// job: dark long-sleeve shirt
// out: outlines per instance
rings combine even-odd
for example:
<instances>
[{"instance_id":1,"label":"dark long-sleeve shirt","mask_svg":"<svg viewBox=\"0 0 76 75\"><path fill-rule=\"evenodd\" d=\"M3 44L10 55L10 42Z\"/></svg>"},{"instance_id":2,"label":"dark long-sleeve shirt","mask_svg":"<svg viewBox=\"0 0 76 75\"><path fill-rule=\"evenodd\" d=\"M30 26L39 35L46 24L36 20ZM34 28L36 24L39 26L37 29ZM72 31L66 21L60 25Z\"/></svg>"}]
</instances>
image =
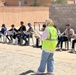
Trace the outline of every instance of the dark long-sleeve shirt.
<instances>
[{"instance_id":1,"label":"dark long-sleeve shirt","mask_svg":"<svg viewBox=\"0 0 76 75\"><path fill-rule=\"evenodd\" d=\"M12 29L12 28L8 31L12 31L14 34L15 35L18 31L16 28Z\"/></svg>"},{"instance_id":2,"label":"dark long-sleeve shirt","mask_svg":"<svg viewBox=\"0 0 76 75\"><path fill-rule=\"evenodd\" d=\"M17 30L21 32L26 31L26 26L22 26Z\"/></svg>"},{"instance_id":3,"label":"dark long-sleeve shirt","mask_svg":"<svg viewBox=\"0 0 76 75\"><path fill-rule=\"evenodd\" d=\"M0 32L3 34L4 34L4 32L8 29L6 28L2 28Z\"/></svg>"},{"instance_id":4,"label":"dark long-sleeve shirt","mask_svg":"<svg viewBox=\"0 0 76 75\"><path fill-rule=\"evenodd\" d=\"M8 31L12 31L15 30L13 31L18 32L18 30L16 28L12 29L12 28Z\"/></svg>"}]
</instances>

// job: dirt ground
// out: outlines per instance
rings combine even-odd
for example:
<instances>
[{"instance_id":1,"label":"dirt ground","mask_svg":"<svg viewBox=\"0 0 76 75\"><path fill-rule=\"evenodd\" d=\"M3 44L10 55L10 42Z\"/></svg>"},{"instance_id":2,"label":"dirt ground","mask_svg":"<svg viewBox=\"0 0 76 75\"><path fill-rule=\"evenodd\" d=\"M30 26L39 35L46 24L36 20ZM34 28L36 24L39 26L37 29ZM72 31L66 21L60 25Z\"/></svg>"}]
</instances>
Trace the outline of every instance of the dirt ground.
<instances>
[{"instance_id":1,"label":"dirt ground","mask_svg":"<svg viewBox=\"0 0 76 75\"><path fill-rule=\"evenodd\" d=\"M0 75L32 75L33 73L33 71L37 71L37 69L39 66L41 54L42 50L39 48L34 48L31 46L24 46L14 45L4 44L0 43ZM55 75L76 75L76 54L68 53L68 51L64 51L60 52L61 51L55 51L55 56L54 54L55 62Z\"/></svg>"}]
</instances>

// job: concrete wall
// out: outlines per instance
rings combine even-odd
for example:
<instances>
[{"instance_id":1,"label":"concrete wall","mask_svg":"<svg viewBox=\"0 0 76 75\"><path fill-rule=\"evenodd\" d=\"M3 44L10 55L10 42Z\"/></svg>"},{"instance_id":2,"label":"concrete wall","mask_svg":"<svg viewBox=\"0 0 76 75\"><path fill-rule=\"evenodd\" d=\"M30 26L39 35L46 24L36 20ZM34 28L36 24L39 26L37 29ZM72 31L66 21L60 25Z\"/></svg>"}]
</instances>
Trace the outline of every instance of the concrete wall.
<instances>
[{"instance_id":1,"label":"concrete wall","mask_svg":"<svg viewBox=\"0 0 76 75\"><path fill-rule=\"evenodd\" d=\"M72 27L75 31L76 33L76 4L56 4L54 5L50 5L50 15L49 13L50 17L51 18L52 18L57 26L58 26L58 29L59 27L62 32L65 28L65 25L68 23L72 25Z\"/></svg>"},{"instance_id":2,"label":"concrete wall","mask_svg":"<svg viewBox=\"0 0 76 75\"><path fill-rule=\"evenodd\" d=\"M2 24L5 23L7 27L10 27L11 24L15 24L17 28L18 26L19 28L20 22L20 21L24 21L26 26L28 22L31 22L33 26L34 22L44 22L47 17L48 19L49 15L49 8L47 7L0 7L0 28Z\"/></svg>"}]
</instances>

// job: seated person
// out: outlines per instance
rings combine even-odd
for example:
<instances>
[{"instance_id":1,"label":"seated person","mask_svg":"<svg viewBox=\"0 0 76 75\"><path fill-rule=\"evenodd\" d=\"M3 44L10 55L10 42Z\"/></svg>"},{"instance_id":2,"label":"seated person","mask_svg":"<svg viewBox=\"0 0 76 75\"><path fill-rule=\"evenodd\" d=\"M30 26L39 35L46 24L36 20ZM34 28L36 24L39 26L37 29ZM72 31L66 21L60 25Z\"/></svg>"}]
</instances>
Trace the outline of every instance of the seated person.
<instances>
[{"instance_id":1,"label":"seated person","mask_svg":"<svg viewBox=\"0 0 76 75\"><path fill-rule=\"evenodd\" d=\"M24 34L22 38L24 41L25 39L25 41L24 45L28 45L29 43L27 39L28 37L28 40L30 36L31 38L33 33L33 27L32 29L31 23L28 23L29 30L28 28L27 32L24 32Z\"/></svg>"},{"instance_id":2,"label":"seated person","mask_svg":"<svg viewBox=\"0 0 76 75\"><path fill-rule=\"evenodd\" d=\"M61 34L60 30L58 29L56 25L53 26L57 29L58 41L59 39L59 38Z\"/></svg>"},{"instance_id":3,"label":"seated person","mask_svg":"<svg viewBox=\"0 0 76 75\"><path fill-rule=\"evenodd\" d=\"M72 41L72 47L71 51L68 52L72 53L76 53L75 51L75 47L76 39L76 34L75 34L73 35L72 36L73 40Z\"/></svg>"},{"instance_id":4,"label":"seated person","mask_svg":"<svg viewBox=\"0 0 76 75\"><path fill-rule=\"evenodd\" d=\"M58 47L60 43L60 48L61 46L60 51L62 51L62 49L63 41L67 41L72 37L70 36L74 34L74 30L72 29L70 24L66 24L66 29L61 35L59 38L57 46Z\"/></svg>"},{"instance_id":5,"label":"seated person","mask_svg":"<svg viewBox=\"0 0 76 75\"><path fill-rule=\"evenodd\" d=\"M21 25L19 29L18 30L17 36L18 40L18 44L21 44L21 36L25 35L24 34L23 31L26 31L26 26L25 26L23 21L21 21L20 24Z\"/></svg>"},{"instance_id":6,"label":"seated person","mask_svg":"<svg viewBox=\"0 0 76 75\"><path fill-rule=\"evenodd\" d=\"M34 36L36 37L36 47L39 47L39 40L40 40L38 36ZM43 24L41 31L44 31L46 27L46 26L47 25Z\"/></svg>"},{"instance_id":7,"label":"seated person","mask_svg":"<svg viewBox=\"0 0 76 75\"><path fill-rule=\"evenodd\" d=\"M6 28L5 24L2 24L2 27L0 33L4 35L6 30L8 29Z\"/></svg>"},{"instance_id":8,"label":"seated person","mask_svg":"<svg viewBox=\"0 0 76 75\"><path fill-rule=\"evenodd\" d=\"M2 24L1 28L2 26L0 33L0 37L2 37L2 35L5 35L7 30L6 26L4 25L6 24ZM3 37L3 43L6 43L7 42L6 37L7 36Z\"/></svg>"},{"instance_id":9,"label":"seated person","mask_svg":"<svg viewBox=\"0 0 76 75\"><path fill-rule=\"evenodd\" d=\"M6 36L9 41L10 44L13 40L13 38L16 39L16 36L17 30L14 25L13 23L11 26L11 29L8 31L12 31L11 32L10 36L8 33ZM9 37L10 37L10 38L9 39Z\"/></svg>"}]
</instances>

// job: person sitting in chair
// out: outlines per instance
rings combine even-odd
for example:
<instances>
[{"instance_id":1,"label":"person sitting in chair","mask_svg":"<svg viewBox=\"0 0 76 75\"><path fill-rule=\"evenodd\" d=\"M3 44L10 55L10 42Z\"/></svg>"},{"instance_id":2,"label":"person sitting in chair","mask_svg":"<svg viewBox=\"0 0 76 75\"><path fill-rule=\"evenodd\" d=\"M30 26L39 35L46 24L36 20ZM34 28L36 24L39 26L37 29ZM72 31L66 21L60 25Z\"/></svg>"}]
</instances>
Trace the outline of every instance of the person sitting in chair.
<instances>
[{"instance_id":1,"label":"person sitting in chair","mask_svg":"<svg viewBox=\"0 0 76 75\"><path fill-rule=\"evenodd\" d=\"M6 28L5 24L2 24L2 27L0 33L4 35L6 30L8 29Z\"/></svg>"},{"instance_id":2,"label":"person sitting in chair","mask_svg":"<svg viewBox=\"0 0 76 75\"><path fill-rule=\"evenodd\" d=\"M74 30L72 29L70 24L66 24L66 29L61 35L59 38L57 46L58 48L59 44L61 44L60 47L60 51L62 51L62 49L63 41L67 41L72 37L70 36L74 34Z\"/></svg>"},{"instance_id":3,"label":"person sitting in chair","mask_svg":"<svg viewBox=\"0 0 76 75\"><path fill-rule=\"evenodd\" d=\"M22 32L26 31L26 26L25 26L23 21L21 21L20 24L21 25L19 29L18 30L17 36L18 40L18 44L22 45L20 44L23 44L21 42L22 36L25 34Z\"/></svg>"},{"instance_id":4,"label":"person sitting in chair","mask_svg":"<svg viewBox=\"0 0 76 75\"><path fill-rule=\"evenodd\" d=\"M72 53L76 53L75 48L76 38L76 34L75 34L71 36L73 38L72 43L72 49L68 52Z\"/></svg>"},{"instance_id":5,"label":"person sitting in chair","mask_svg":"<svg viewBox=\"0 0 76 75\"><path fill-rule=\"evenodd\" d=\"M38 48L42 46L39 46L40 38L38 36L34 36L36 37L36 47L38 47ZM47 25L43 24L41 31L44 31L46 27L46 26Z\"/></svg>"},{"instance_id":6,"label":"person sitting in chair","mask_svg":"<svg viewBox=\"0 0 76 75\"><path fill-rule=\"evenodd\" d=\"M27 24L29 28L28 28L27 32L24 32L24 36L23 34L22 38L25 42L24 45L29 45L29 39L28 41L27 38L30 39L28 38L32 37L33 31L33 27L32 29L31 23L29 23Z\"/></svg>"},{"instance_id":7,"label":"person sitting in chair","mask_svg":"<svg viewBox=\"0 0 76 75\"><path fill-rule=\"evenodd\" d=\"M10 31L12 33L9 35L10 34L6 35L6 36L9 41L9 43L12 43L14 37L15 40L16 38L16 36L17 30L14 25L14 24L11 25L11 29L7 31ZM9 37L10 37L10 38L9 39Z\"/></svg>"},{"instance_id":8,"label":"person sitting in chair","mask_svg":"<svg viewBox=\"0 0 76 75\"><path fill-rule=\"evenodd\" d=\"M7 42L5 34L6 34L7 29L5 25L6 24L2 24L2 26L0 27L2 27L0 32L0 36L1 38L3 34L5 37L4 39L3 37L3 43L6 43Z\"/></svg>"}]
</instances>

